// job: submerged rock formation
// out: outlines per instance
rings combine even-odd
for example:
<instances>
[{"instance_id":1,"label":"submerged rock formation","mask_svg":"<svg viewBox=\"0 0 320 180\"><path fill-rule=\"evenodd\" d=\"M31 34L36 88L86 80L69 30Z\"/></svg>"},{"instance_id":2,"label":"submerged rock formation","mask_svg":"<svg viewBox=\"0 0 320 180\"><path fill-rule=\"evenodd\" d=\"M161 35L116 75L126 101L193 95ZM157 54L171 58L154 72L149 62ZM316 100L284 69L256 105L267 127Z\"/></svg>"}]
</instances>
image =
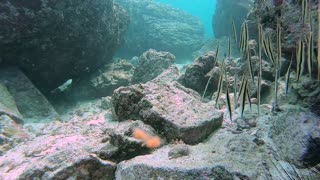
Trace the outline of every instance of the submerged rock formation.
<instances>
[{"instance_id":1,"label":"submerged rock formation","mask_svg":"<svg viewBox=\"0 0 320 180\"><path fill-rule=\"evenodd\" d=\"M5 0L0 2L0 65L2 66L7 64L19 66L34 83L42 90L51 90L62 84L67 80L73 78L78 78L81 74L95 71L97 67L111 60L113 53L120 43L123 32L127 29L128 17L124 10L110 0L88 0L80 1L76 0L66 1L42 1L38 0L26 1L15 1Z\"/></svg>"},{"instance_id":2,"label":"submerged rock formation","mask_svg":"<svg viewBox=\"0 0 320 180\"><path fill-rule=\"evenodd\" d=\"M127 10L131 18L127 34L125 38L125 45L119 50L119 55L131 57L139 55L150 48L155 49L158 51L168 51L179 57L191 57L192 52L198 50L202 45L204 37L204 28L199 19L179 10L163 4L148 0L115 0Z\"/></svg>"},{"instance_id":3,"label":"submerged rock formation","mask_svg":"<svg viewBox=\"0 0 320 180\"><path fill-rule=\"evenodd\" d=\"M70 88L64 92L58 92L57 93L58 97L60 93L66 96L65 98L69 99L70 101L75 102L80 100L84 100L98 98L111 95L115 89L121 86L125 86L130 85L134 70L134 66L126 61L124 60L119 60L119 61L108 64L93 73L89 76L83 78L77 82L74 82Z\"/></svg>"},{"instance_id":4,"label":"submerged rock formation","mask_svg":"<svg viewBox=\"0 0 320 180\"><path fill-rule=\"evenodd\" d=\"M40 119L44 120L50 118L57 118L58 114L50 103L47 99L32 83L25 75L25 74L16 68L11 67L9 68L0 68L0 82L5 86L12 97L14 101L15 105L6 106L11 110L14 110L16 115L15 117L9 116L14 119L17 119L21 114L23 118L29 118ZM4 101L3 104L10 103L5 99L1 99L0 101ZM1 107L0 110L1 112Z\"/></svg>"},{"instance_id":5,"label":"submerged rock formation","mask_svg":"<svg viewBox=\"0 0 320 180\"><path fill-rule=\"evenodd\" d=\"M118 120L135 119L140 119L160 131L164 136L170 140L176 139L180 139L189 144L197 144L209 136L213 131L221 126L222 122L222 114L209 105L201 102L199 97L189 93L190 89L186 89L181 85L175 82L172 83L156 84L152 82L147 82L149 83L126 87L122 87L116 90L115 91L112 98L113 108L113 114Z\"/></svg>"},{"instance_id":6,"label":"submerged rock formation","mask_svg":"<svg viewBox=\"0 0 320 180\"><path fill-rule=\"evenodd\" d=\"M215 76L210 83L209 88L210 91L215 90L219 80L219 68L215 69L214 68L214 64L216 64L215 55L215 53L211 51L195 59L193 63L192 64L187 66L185 73L181 80L183 85L196 91L201 94L202 94L205 89L207 83L209 79L211 74L215 74L213 75Z\"/></svg>"},{"instance_id":7,"label":"submerged rock formation","mask_svg":"<svg viewBox=\"0 0 320 180\"><path fill-rule=\"evenodd\" d=\"M142 54L139 58L139 62L136 69L135 69L132 80L132 83L145 83L153 79L159 75L165 70L175 63L175 61L176 57L172 54L169 52L164 52L162 51L158 52L154 49L150 49Z\"/></svg>"},{"instance_id":8,"label":"submerged rock formation","mask_svg":"<svg viewBox=\"0 0 320 180\"><path fill-rule=\"evenodd\" d=\"M237 32L238 37L240 33L240 28L244 20L246 19L247 15L252 7L254 1L250 0L236 0L238 1L230 0L217 0L216 10L212 20L214 34L216 38L220 38L224 36L233 36L232 27L232 19L234 19L235 24Z\"/></svg>"}]
</instances>

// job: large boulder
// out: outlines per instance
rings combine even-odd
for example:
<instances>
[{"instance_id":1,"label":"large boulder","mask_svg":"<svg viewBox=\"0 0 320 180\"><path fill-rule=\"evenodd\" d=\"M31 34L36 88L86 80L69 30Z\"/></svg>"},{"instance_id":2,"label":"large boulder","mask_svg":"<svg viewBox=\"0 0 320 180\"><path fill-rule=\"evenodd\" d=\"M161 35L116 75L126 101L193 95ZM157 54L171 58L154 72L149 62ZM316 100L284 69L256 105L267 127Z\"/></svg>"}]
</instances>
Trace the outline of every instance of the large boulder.
<instances>
[{"instance_id":1,"label":"large boulder","mask_svg":"<svg viewBox=\"0 0 320 180\"><path fill-rule=\"evenodd\" d=\"M60 85L67 80L73 78L78 78L81 74L95 71L97 67L111 60L113 54L120 42L123 33L126 29L128 22L128 18L126 12L111 0L89 0L79 1L75 0L67 1L48 1L34 0L28 1L24 0L20 1L15 1L5 0L0 2L0 61L1 65L5 64L18 65L34 83L42 90L51 90Z\"/></svg>"},{"instance_id":2,"label":"large boulder","mask_svg":"<svg viewBox=\"0 0 320 180\"><path fill-rule=\"evenodd\" d=\"M277 19L279 19L281 25L282 47L283 57L287 57L287 59L290 59L291 55L296 52L297 42L302 39L306 39L312 27L314 44L316 44L318 37L317 36L318 28L317 15L317 11L318 1L310 1L309 7L310 5L311 15L311 22L309 22L309 17L303 24L301 12L302 6L301 1L293 0L289 1L277 0L268 0L264 1L257 1L253 10L248 17L255 21L258 19L260 19L266 32L273 34L272 37L272 41L276 43L276 29ZM314 71L314 75L316 76L316 71ZM281 18L277 18L278 15ZM292 64L295 66L295 63Z\"/></svg>"},{"instance_id":3,"label":"large boulder","mask_svg":"<svg viewBox=\"0 0 320 180\"><path fill-rule=\"evenodd\" d=\"M125 38L125 45L119 50L119 55L125 55L129 57L139 55L150 48L160 51L168 51L179 57L190 57L192 52L198 50L202 45L204 38L204 28L199 19L175 8L154 1L146 0L115 0L120 4L125 8L126 8L131 18L127 34Z\"/></svg>"},{"instance_id":4,"label":"large boulder","mask_svg":"<svg viewBox=\"0 0 320 180\"><path fill-rule=\"evenodd\" d=\"M224 36L229 36L233 37L232 26L232 19L234 19L235 24L238 37L240 34L240 29L242 24L246 18L253 4L253 0L239 0L235 2L234 0L217 0L215 13L213 16L212 21L214 34L216 38L220 38Z\"/></svg>"},{"instance_id":5,"label":"large boulder","mask_svg":"<svg viewBox=\"0 0 320 180\"><path fill-rule=\"evenodd\" d=\"M140 83L138 82L145 83L153 79L159 75L165 70L169 68L170 66L174 64L175 60L176 57L172 54L168 52L162 52L164 51L157 52L157 51L153 49L149 49L149 50L145 52L140 56L138 65L134 72L132 80L133 83Z\"/></svg>"},{"instance_id":6,"label":"large boulder","mask_svg":"<svg viewBox=\"0 0 320 180\"><path fill-rule=\"evenodd\" d=\"M202 103L199 96L195 96L187 91L192 91L175 82L159 84L148 82L148 83L119 88L115 90L112 97L113 109L114 107L113 114L117 120L135 119L140 119L149 124L160 132L169 139L180 139L189 144L196 144L202 141L210 135L215 130L221 126L222 122L222 113L216 111L212 105Z\"/></svg>"},{"instance_id":7,"label":"large boulder","mask_svg":"<svg viewBox=\"0 0 320 180\"><path fill-rule=\"evenodd\" d=\"M184 76L182 79L182 84L187 87L192 89L202 94L211 75L213 76L212 81L211 80L209 86L209 91L215 90L218 84L220 72L218 67L214 68L215 62L215 53L211 51L195 59L193 63L187 66Z\"/></svg>"}]
</instances>

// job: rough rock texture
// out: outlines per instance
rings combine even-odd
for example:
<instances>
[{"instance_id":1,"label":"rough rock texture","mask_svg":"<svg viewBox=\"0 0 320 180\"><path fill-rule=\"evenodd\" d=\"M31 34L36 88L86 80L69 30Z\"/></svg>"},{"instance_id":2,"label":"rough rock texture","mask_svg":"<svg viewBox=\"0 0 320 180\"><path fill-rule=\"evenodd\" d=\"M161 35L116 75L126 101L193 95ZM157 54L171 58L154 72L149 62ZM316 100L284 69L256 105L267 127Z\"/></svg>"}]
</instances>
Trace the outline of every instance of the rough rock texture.
<instances>
[{"instance_id":1,"label":"rough rock texture","mask_svg":"<svg viewBox=\"0 0 320 180\"><path fill-rule=\"evenodd\" d=\"M11 117L15 122L19 123L23 123L22 116L18 110L14 99L10 93L5 85L0 82L0 100L1 98L0 105L0 115L2 115L4 114Z\"/></svg>"},{"instance_id":2,"label":"rough rock texture","mask_svg":"<svg viewBox=\"0 0 320 180\"><path fill-rule=\"evenodd\" d=\"M121 55L125 55L129 57L136 56L151 48L161 51L168 51L179 57L190 57L192 52L198 50L202 45L204 37L204 28L199 19L177 9L163 4L157 3L156 1L144 0L115 0L127 10L131 18L131 19L127 34L125 38L125 42L124 47L122 47L119 53Z\"/></svg>"},{"instance_id":3,"label":"rough rock texture","mask_svg":"<svg viewBox=\"0 0 320 180\"><path fill-rule=\"evenodd\" d=\"M270 136L281 151L282 155L288 159L293 163L301 166L310 167L314 166L320 163L320 121L319 117L314 114L310 113L293 113L291 112L286 115L272 121L272 126L270 129Z\"/></svg>"},{"instance_id":4,"label":"rough rock texture","mask_svg":"<svg viewBox=\"0 0 320 180\"><path fill-rule=\"evenodd\" d=\"M25 1L18 1L2 0L0 6L0 61L1 65L6 64L13 64L21 67L29 78L42 90L51 90L64 83L67 79L74 78L78 78L80 74L95 71L97 67L111 60L113 54L121 39L123 32L127 29L128 17L124 10L110 0L87 0L81 1L75 0L67 1L43 1L39 0Z\"/></svg>"},{"instance_id":5,"label":"rough rock texture","mask_svg":"<svg viewBox=\"0 0 320 180\"><path fill-rule=\"evenodd\" d=\"M0 157L0 178L5 180L34 178L45 179L114 179L115 163L137 156L151 153L150 149L146 148L141 141L132 137L132 130L135 128L143 129L151 135L156 136L155 130L150 126L145 124L141 121L124 121L120 123L116 121L112 121L110 107L110 98L101 98L101 99L79 104L75 107L67 111L66 115L62 116L68 121L56 121L25 124L23 128L30 136L29 140L22 143L10 150ZM6 131L8 123L3 123L5 119L0 120L1 125ZM0 141L0 148L2 148L2 142ZM0 140L4 140L0 135ZM15 136L20 135L16 132Z\"/></svg>"},{"instance_id":6,"label":"rough rock texture","mask_svg":"<svg viewBox=\"0 0 320 180\"><path fill-rule=\"evenodd\" d=\"M319 126L320 122L319 116L310 112L306 112L300 108L292 105L285 106L281 106L284 112L280 112L277 116L266 116L259 118L257 126L261 128L258 129L258 135L263 138L265 142L272 141L274 144L274 149L277 153L276 156L282 158L282 159L294 164L299 167L312 167L320 163L320 130Z\"/></svg>"},{"instance_id":7,"label":"rough rock texture","mask_svg":"<svg viewBox=\"0 0 320 180\"><path fill-rule=\"evenodd\" d=\"M21 142L27 139L28 139L28 135L23 129L21 125L16 123L16 120L15 120L7 115L0 115L0 156L2 156L5 152L19 144Z\"/></svg>"},{"instance_id":8,"label":"rough rock texture","mask_svg":"<svg viewBox=\"0 0 320 180\"><path fill-rule=\"evenodd\" d=\"M300 38L305 40L310 30L309 20L307 20L304 25L302 21L301 8L301 1L292 0L288 1L259 0L255 2L254 8L250 16L254 19L260 18L265 30L270 33L276 34L276 15L280 15L280 21L282 29L282 34L281 32L282 40L282 48L283 56L290 58L291 54L296 52L296 44ZM311 16L312 14L311 23L313 28L314 40L314 44L318 38L317 35L318 30L317 21L317 1L311 0L310 3L312 5L311 9L312 11ZM271 41L276 42L276 37L274 34Z\"/></svg>"},{"instance_id":9,"label":"rough rock texture","mask_svg":"<svg viewBox=\"0 0 320 180\"><path fill-rule=\"evenodd\" d=\"M5 85L10 93L14 100L18 110L24 118L57 118L58 115L48 100L42 94L22 72L19 69L11 67L13 68L0 68L0 82ZM7 101L3 103L9 103Z\"/></svg>"},{"instance_id":10,"label":"rough rock texture","mask_svg":"<svg viewBox=\"0 0 320 180\"><path fill-rule=\"evenodd\" d=\"M105 66L89 76L89 77L81 79L79 82L75 82L71 87L70 92L66 92L67 98L78 101L79 100L90 99L102 97L112 95L113 91L117 88L121 86L126 86L131 83L131 79L133 75L134 69L133 65L124 60L119 60L121 61L114 62Z\"/></svg>"},{"instance_id":11,"label":"rough rock texture","mask_svg":"<svg viewBox=\"0 0 320 180\"><path fill-rule=\"evenodd\" d=\"M313 112L319 115L320 115L320 86L319 81L311 80L310 77L306 76L302 76L301 78L301 82L299 83L294 83L292 87L293 91L298 95L299 100L303 102L303 103L300 104L308 108Z\"/></svg>"},{"instance_id":12,"label":"rough rock texture","mask_svg":"<svg viewBox=\"0 0 320 180\"><path fill-rule=\"evenodd\" d=\"M173 65L175 61L175 56L172 54L168 52L159 51L158 53L155 49L150 49L142 54L139 59L139 63L134 71L133 77L132 79L132 83L145 83L153 79L159 75L165 70L169 68L169 66Z\"/></svg>"},{"instance_id":13,"label":"rough rock texture","mask_svg":"<svg viewBox=\"0 0 320 180\"><path fill-rule=\"evenodd\" d=\"M246 18L253 4L253 0L239 0L235 2L234 0L217 0L216 6L216 10L212 20L213 26L214 34L216 38L220 38L224 36L233 36L232 27L232 19L233 17L235 24L238 37L240 33L240 29L243 22Z\"/></svg>"},{"instance_id":14,"label":"rough rock texture","mask_svg":"<svg viewBox=\"0 0 320 180\"><path fill-rule=\"evenodd\" d=\"M206 85L211 74L209 73L214 73L215 76L212 79L212 83L209 84L210 90L215 89L213 88L217 86L219 78L219 72L215 70L211 72L213 68L215 61L215 53L211 51L206 54L199 57L195 59L193 63L187 67L186 71L182 80L183 85L196 91L200 93L204 91Z\"/></svg>"},{"instance_id":15,"label":"rough rock texture","mask_svg":"<svg viewBox=\"0 0 320 180\"><path fill-rule=\"evenodd\" d=\"M190 180L211 179L258 179L264 175L263 170L265 169L263 160L263 154L257 150L261 149L251 140L254 138L247 134L241 136L232 134L223 129L216 133L206 143L188 147L190 150L190 154L176 158L170 158L169 154L177 145L168 145L156 151L152 154L138 157L132 159L118 164L116 174L116 179L122 180L127 179L171 179L175 180L184 179Z\"/></svg>"},{"instance_id":16,"label":"rough rock texture","mask_svg":"<svg viewBox=\"0 0 320 180\"><path fill-rule=\"evenodd\" d=\"M65 179L70 178L95 179L99 179L103 178L112 180L114 176L115 164L109 161L102 160L94 154L89 153L85 146L94 147L94 144L99 144L99 139L89 138L87 136L77 135L54 135L52 136L42 136L37 138L33 141L26 144L21 144L11 151L10 151L1 158L0 168L1 172L0 178L4 180L37 178L42 179Z\"/></svg>"},{"instance_id":17,"label":"rough rock texture","mask_svg":"<svg viewBox=\"0 0 320 180\"><path fill-rule=\"evenodd\" d=\"M216 129L220 127L222 122L222 114L214 110L213 106L207 104L201 103L199 96L195 97L187 92L183 86L175 82L166 84L157 84L150 82L149 83L130 86L128 87L122 87L116 90L115 91L112 97L112 101L114 109L113 112L114 116L119 120L132 119L140 119L153 127L162 133L162 135L170 139L180 139L189 144L196 144L203 140Z\"/></svg>"}]
</instances>

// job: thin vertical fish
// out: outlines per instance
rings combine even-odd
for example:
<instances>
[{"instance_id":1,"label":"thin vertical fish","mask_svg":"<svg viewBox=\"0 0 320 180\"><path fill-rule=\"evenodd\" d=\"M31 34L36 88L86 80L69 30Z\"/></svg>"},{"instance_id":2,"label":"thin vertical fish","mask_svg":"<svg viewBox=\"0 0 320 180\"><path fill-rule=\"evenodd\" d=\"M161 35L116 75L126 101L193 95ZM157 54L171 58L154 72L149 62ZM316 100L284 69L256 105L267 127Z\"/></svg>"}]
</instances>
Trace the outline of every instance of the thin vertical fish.
<instances>
[{"instance_id":1,"label":"thin vertical fish","mask_svg":"<svg viewBox=\"0 0 320 180\"><path fill-rule=\"evenodd\" d=\"M234 105L234 109L238 108L237 107L237 74L235 74L234 79L234 103L233 101Z\"/></svg>"},{"instance_id":2,"label":"thin vertical fish","mask_svg":"<svg viewBox=\"0 0 320 180\"><path fill-rule=\"evenodd\" d=\"M219 41L216 49L215 60L215 62L213 67L215 67L218 62L219 54L220 48L220 44Z\"/></svg>"},{"instance_id":3,"label":"thin vertical fish","mask_svg":"<svg viewBox=\"0 0 320 180\"><path fill-rule=\"evenodd\" d=\"M246 53L247 49L248 49L249 35L247 22L244 22L242 26L241 32L240 43L240 49L241 53L244 53L242 54Z\"/></svg>"},{"instance_id":4,"label":"thin vertical fish","mask_svg":"<svg viewBox=\"0 0 320 180\"><path fill-rule=\"evenodd\" d=\"M275 64L275 60L272 47L271 40L270 36L266 34L265 34L262 43L263 41L263 47L265 54L272 63L273 65Z\"/></svg>"},{"instance_id":5,"label":"thin vertical fish","mask_svg":"<svg viewBox=\"0 0 320 180\"><path fill-rule=\"evenodd\" d=\"M229 36L228 41L228 58L230 61L231 55L231 40Z\"/></svg>"},{"instance_id":6,"label":"thin vertical fish","mask_svg":"<svg viewBox=\"0 0 320 180\"><path fill-rule=\"evenodd\" d=\"M281 30L279 18L277 20L277 41L278 55L277 53L278 59L277 58L278 62L278 70L282 69L281 68L282 63L281 62L282 53L281 48Z\"/></svg>"},{"instance_id":7,"label":"thin vertical fish","mask_svg":"<svg viewBox=\"0 0 320 180\"><path fill-rule=\"evenodd\" d=\"M261 85L262 69L262 52L263 44L262 46L263 38L263 31L262 26L259 21L258 26L258 46L259 50L258 48L259 58L259 66L258 83L257 95L258 103L258 114L260 117L260 113L261 97Z\"/></svg>"},{"instance_id":8,"label":"thin vertical fish","mask_svg":"<svg viewBox=\"0 0 320 180\"><path fill-rule=\"evenodd\" d=\"M302 15L301 16L303 24L304 25L306 20L306 16L307 12L306 11L307 8L306 5L307 7L306 3L307 5L306 0L302 0L301 3L301 13Z\"/></svg>"},{"instance_id":9,"label":"thin vertical fish","mask_svg":"<svg viewBox=\"0 0 320 180\"><path fill-rule=\"evenodd\" d=\"M288 94L290 80L290 76L292 63L293 59L293 54L292 54L289 67L288 68L286 75L286 81L285 94Z\"/></svg>"},{"instance_id":10,"label":"thin vertical fish","mask_svg":"<svg viewBox=\"0 0 320 180\"><path fill-rule=\"evenodd\" d=\"M218 63L218 59L219 51L220 47L219 42L218 43L215 56L214 60L215 60L214 64L212 68L213 69L216 65ZM209 78L205 87L205 89L202 96L202 98L203 100L206 93L208 87L213 76L213 74L211 74Z\"/></svg>"},{"instance_id":11,"label":"thin vertical fish","mask_svg":"<svg viewBox=\"0 0 320 180\"><path fill-rule=\"evenodd\" d=\"M246 96L247 90L246 91L247 87L248 82L246 78L245 81L243 85L243 88L241 94L241 101L240 106L241 114L241 118L243 118L244 108L245 110L245 104L246 98L247 94Z\"/></svg>"},{"instance_id":12,"label":"thin vertical fish","mask_svg":"<svg viewBox=\"0 0 320 180\"><path fill-rule=\"evenodd\" d=\"M312 77L312 70L313 54L314 56L313 51L313 36L312 32L310 32L308 33L307 44L307 65L310 78Z\"/></svg>"},{"instance_id":13,"label":"thin vertical fish","mask_svg":"<svg viewBox=\"0 0 320 180\"><path fill-rule=\"evenodd\" d=\"M215 108L217 109L217 107L220 96L222 90L223 82L223 72L220 73L220 74L218 86L216 100Z\"/></svg>"},{"instance_id":14,"label":"thin vertical fish","mask_svg":"<svg viewBox=\"0 0 320 180\"><path fill-rule=\"evenodd\" d=\"M252 106L250 94L249 87L250 87L248 83L246 91L248 92L246 92L249 104L251 112L252 110Z\"/></svg>"},{"instance_id":15,"label":"thin vertical fish","mask_svg":"<svg viewBox=\"0 0 320 180\"><path fill-rule=\"evenodd\" d=\"M320 37L320 3L318 3L318 33L317 48L317 55L318 71L318 81L320 81L320 39L319 41Z\"/></svg>"},{"instance_id":16,"label":"thin vertical fish","mask_svg":"<svg viewBox=\"0 0 320 180\"><path fill-rule=\"evenodd\" d=\"M226 93L227 105L229 113L230 120L232 123L232 111L230 99L229 90L229 84L228 82L226 89Z\"/></svg>"},{"instance_id":17,"label":"thin vertical fish","mask_svg":"<svg viewBox=\"0 0 320 180\"><path fill-rule=\"evenodd\" d=\"M251 54L249 49L247 49L247 57L249 68L249 72L253 82L254 82L254 77L253 73L252 64Z\"/></svg>"},{"instance_id":18,"label":"thin vertical fish","mask_svg":"<svg viewBox=\"0 0 320 180\"><path fill-rule=\"evenodd\" d=\"M301 72L300 74L301 68L300 69L301 65L301 49L302 43L301 39L300 39L297 44L296 53L296 61L297 61L296 65L297 63L296 67L297 77L296 76L297 83L300 79L300 76Z\"/></svg>"},{"instance_id":19,"label":"thin vertical fish","mask_svg":"<svg viewBox=\"0 0 320 180\"><path fill-rule=\"evenodd\" d=\"M274 103L274 107L277 107L278 105L278 83L279 71L281 63L280 64L281 60L281 30L280 26L279 19L277 19L277 51L278 49L277 54L277 58L275 64L275 86Z\"/></svg>"},{"instance_id":20,"label":"thin vertical fish","mask_svg":"<svg viewBox=\"0 0 320 180\"><path fill-rule=\"evenodd\" d=\"M245 79L246 78L244 74L242 77L242 78L239 91L238 98L237 100L239 101L239 99L240 99L243 88L244 87Z\"/></svg>"},{"instance_id":21,"label":"thin vertical fish","mask_svg":"<svg viewBox=\"0 0 320 180\"><path fill-rule=\"evenodd\" d=\"M304 73L305 69L306 58L305 57L305 44L302 40L301 42L301 46L300 61L301 59L300 64L300 73L299 77L302 77L300 76Z\"/></svg>"},{"instance_id":22,"label":"thin vertical fish","mask_svg":"<svg viewBox=\"0 0 320 180\"><path fill-rule=\"evenodd\" d=\"M237 35L235 23L233 18L232 23L232 28L235 42L236 46L238 44Z\"/></svg>"}]
</instances>

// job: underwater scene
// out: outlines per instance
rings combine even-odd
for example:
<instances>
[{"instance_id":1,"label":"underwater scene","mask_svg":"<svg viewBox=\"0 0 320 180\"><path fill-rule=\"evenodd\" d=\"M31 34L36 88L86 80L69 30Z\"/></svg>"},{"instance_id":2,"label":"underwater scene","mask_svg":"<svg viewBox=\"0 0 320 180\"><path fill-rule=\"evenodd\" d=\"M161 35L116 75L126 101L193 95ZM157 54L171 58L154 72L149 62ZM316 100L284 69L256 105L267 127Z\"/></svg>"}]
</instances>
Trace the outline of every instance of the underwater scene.
<instances>
[{"instance_id":1,"label":"underwater scene","mask_svg":"<svg viewBox=\"0 0 320 180\"><path fill-rule=\"evenodd\" d=\"M206 180L320 180L320 0L0 0L0 180Z\"/></svg>"}]
</instances>

